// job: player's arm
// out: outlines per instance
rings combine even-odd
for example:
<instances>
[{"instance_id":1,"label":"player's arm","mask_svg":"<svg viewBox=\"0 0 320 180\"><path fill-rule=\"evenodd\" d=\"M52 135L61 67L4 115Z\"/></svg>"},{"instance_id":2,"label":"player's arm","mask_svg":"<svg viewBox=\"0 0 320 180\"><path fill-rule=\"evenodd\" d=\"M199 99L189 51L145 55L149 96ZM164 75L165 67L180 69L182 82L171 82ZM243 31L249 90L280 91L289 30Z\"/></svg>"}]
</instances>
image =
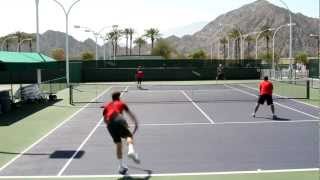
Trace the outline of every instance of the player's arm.
<instances>
[{"instance_id":1,"label":"player's arm","mask_svg":"<svg viewBox=\"0 0 320 180\"><path fill-rule=\"evenodd\" d=\"M138 129L138 122L135 116L128 107L126 104L124 107L124 109L129 116L131 120L135 125L133 132L134 135L135 133Z\"/></svg>"}]
</instances>

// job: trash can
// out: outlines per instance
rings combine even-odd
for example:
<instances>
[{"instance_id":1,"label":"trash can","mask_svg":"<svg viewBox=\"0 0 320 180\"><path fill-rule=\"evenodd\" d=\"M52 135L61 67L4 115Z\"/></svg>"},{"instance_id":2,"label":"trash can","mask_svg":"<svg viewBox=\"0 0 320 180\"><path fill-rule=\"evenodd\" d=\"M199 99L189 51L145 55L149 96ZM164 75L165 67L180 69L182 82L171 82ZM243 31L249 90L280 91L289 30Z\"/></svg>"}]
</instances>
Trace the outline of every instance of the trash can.
<instances>
[{"instance_id":1,"label":"trash can","mask_svg":"<svg viewBox=\"0 0 320 180\"><path fill-rule=\"evenodd\" d=\"M2 113L6 113L10 111L11 109L11 104L9 91L0 91L0 99L1 111Z\"/></svg>"}]
</instances>

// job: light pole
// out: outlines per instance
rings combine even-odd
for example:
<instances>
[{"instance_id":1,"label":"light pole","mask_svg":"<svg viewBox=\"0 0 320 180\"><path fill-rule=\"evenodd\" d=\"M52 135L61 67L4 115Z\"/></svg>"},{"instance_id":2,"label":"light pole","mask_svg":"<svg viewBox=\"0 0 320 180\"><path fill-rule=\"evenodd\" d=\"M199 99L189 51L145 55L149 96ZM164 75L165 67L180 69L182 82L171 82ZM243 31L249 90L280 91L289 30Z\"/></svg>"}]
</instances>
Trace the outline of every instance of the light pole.
<instances>
[{"instance_id":1,"label":"light pole","mask_svg":"<svg viewBox=\"0 0 320 180\"><path fill-rule=\"evenodd\" d=\"M10 39L16 39L19 37L15 36L11 36L7 37L7 38L3 40L1 47L1 51L3 51L3 47L4 47L6 41Z\"/></svg>"},{"instance_id":2,"label":"light pole","mask_svg":"<svg viewBox=\"0 0 320 180\"><path fill-rule=\"evenodd\" d=\"M256 38L256 59L258 59L258 41L262 33L266 32L267 31L273 31L276 29L272 28L271 28L258 32L258 34Z\"/></svg>"},{"instance_id":3,"label":"light pole","mask_svg":"<svg viewBox=\"0 0 320 180\"><path fill-rule=\"evenodd\" d=\"M275 39L277 32L281 30L283 28L287 26L292 26L296 24L286 24L284 25L283 25L277 28L274 33L273 37L272 41L273 39L273 49L272 64L272 69L275 70Z\"/></svg>"},{"instance_id":4,"label":"light pole","mask_svg":"<svg viewBox=\"0 0 320 180\"><path fill-rule=\"evenodd\" d=\"M69 15L71 10L74 5L80 1L81 0L76 0L69 8L67 12L65 8L58 0L52 0L54 1L61 7L65 15L66 23L66 34L65 39L66 37L66 43L65 41L66 45L65 44L66 51L65 49L66 53L66 75L67 85L68 87L70 82L69 73L69 38L68 31L69 19Z\"/></svg>"},{"instance_id":5,"label":"light pole","mask_svg":"<svg viewBox=\"0 0 320 180\"><path fill-rule=\"evenodd\" d=\"M290 30L289 36L290 40L288 41L290 41L289 46L289 57L291 65L293 64L292 61L293 63L293 58L292 60L293 54L292 45L293 45L292 41L293 37L292 26L289 26ZM285 0L279 0L286 8L288 10L289 18L290 18L289 22L290 20L289 24L293 24L292 21L292 15L288 5L283 1Z\"/></svg>"},{"instance_id":6,"label":"light pole","mask_svg":"<svg viewBox=\"0 0 320 180\"><path fill-rule=\"evenodd\" d=\"M36 52L39 53L40 53L40 42L39 27L39 0L35 0L36 6Z\"/></svg>"},{"instance_id":7,"label":"light pole","mask_svg":"<svg viewBox=\"0 0 320 180\"><path fill-rule=\"evenodd\" d=\"M98 60L98 38L101 38L104 42L103 47L104 45L104 60L106 60L106 52L105 54L106 49L105 45L105 41L106 37L105 39L101 34L101 32L107 28L109 28L112 26L106 26L102 28L102 29L97 32L93 30L88 27L84 27L77 25L75 25L74 28L81 29L85 29L85 32L89 32L93 33L94 37L95 37L96 49L96 60Z\"/></svg>"},{"instance_id":8,"label":"light pole","mask_svg":"<svg viewBox=\"0 0 320 180\"><path fill-rule=\"evenodd\" d=\"M19 46L20 48L21 46L23 43L23 42L28 41L32 41L32 38L25 38L27 39L22 39L18 44L16 51L19 52L17 51L21 52L19 50Z\"/></svg>"}]
</instances>

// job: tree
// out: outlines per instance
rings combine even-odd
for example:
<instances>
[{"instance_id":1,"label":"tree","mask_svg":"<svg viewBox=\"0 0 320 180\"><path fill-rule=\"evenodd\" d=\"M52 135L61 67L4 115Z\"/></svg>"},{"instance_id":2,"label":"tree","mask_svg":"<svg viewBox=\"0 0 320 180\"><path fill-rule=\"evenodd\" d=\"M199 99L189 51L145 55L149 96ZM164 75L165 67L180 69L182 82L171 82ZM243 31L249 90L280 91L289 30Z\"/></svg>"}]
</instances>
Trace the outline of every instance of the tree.
<instances>
[{"instance_id":1,"label":"tree","mask_svg":"<svg viewBox=\"0 0 320 180\"><path fill-rule=\"evenodd\" d=\"M82 60L94 60L95 58L95 56L93 52L85 52L81 54L81 56Z\"/></svg>"},{"instance_id":2,"label":"tree","mask_svg":"<svg viewBox=\"0 0 320 180\"><path fill-rule=\"evenodd\" d=\"M155 48L154 47L154 43L155 39L160 38L160 34L158 29L152 28L145 30L145 36L149 38L150 38L151 42L151 49Z\"/></svg>"},{"instance_id":3,"label":"tree","mask_svg":"<svg viewBox=\"0 0 320 180\"><path fill-rule=\"evenodd\" d=\"M248 35L245 39L245 40L247 43L247 53L246 57L247 59L251 59L250 54L251 41L252 43L254 40L252 36Z\"/></svg>"},{"instance_id":4,"label":"tree","mask_svg":"<svg viewBox=\"0 0 320 180\"><path fill-rule=\"evenodd\" d=\"M241 43L240 39L241 41L240 36L240 30L239 28L236 28L232 29L229 33L229 35L228 35L230 39L233 39L235 43L234 44L234 52L233 50L235 57L235 59L240 59L241 52L239 51L241 50L240 47L240 41Z\"/></svg>"},{"instance_id":5,"label":"tree","mask_svg":"<svg viewBox=\"0 0 320 180\"><path fill-rule=\"evenodd\" d=\"M66 60L65 59L65 54L64 49L60 48L56 48L58 49L53 49L51 53L52 57L57 60L62 61Z\"/></svg>"},{"instance_id":6,"label":"tree","mask_svg":"<svg viewBox=\"0 0 320 180\"><path fill-rule=\"evenodd\" d=\"M140 57L141 54L141 47L146 44L146 42L144 38L142 37L137 38L134 42L138 47L138 51Z\"/></svg>"},{"instance_id":7,"label":"tree","mask_svg":"<svg viewBox=\"0 0 320 180\"><path fill-rule=\"evenodd\" d=\"M132 54L132 49L133 39L133 35L135 32L133 28L129 28L129 32L130 46L130 57Z\"/></svg>"},{"instance_id":8,"label":"tree","mask_svg":"<svg viewBox=\"0 0 320 180\"><path fill-rule=\"evenodd\" d=\"M297 53L295 57L295 61L298 63L301 63L305 65L308 64L308 54L305 52L301 52Z\"/></svg>"},{"instance_id":9,"label":"tree","mask_svg":"<svg viewBox=\"0 0 320 180\"><path fill-rule=\"evenodd\" d=\"M198 50L190 55L188 56L192 59L207 59L207 55L204 50L200 49L202 50Z\"/></svg>"},{"instance_id":10,"label":"tree","mask_svg":"<svg viewBox=\"0 0 320 180\"><path fill-rule=\"evenodd\" d=\"M156 44L154 48L153 47L152 52L151 54L155 56L161 56L165 58L165 59L169 59L171 57L171 53L175 51L166 40L162 39L160 39Z\"/></svg>"},{"instance_id":11,"label":"tree","mask_svg":"<svg viewBox=\"0 0 320 180\"><path fill-rule=\"evenodd\" d=\"M220 43L223 44L223 59L226 59L227 54L226 53L226 45L228 42L227 38L226 37L222 37L224 38L220 39Z\"/></svg>"},{"instance_id":12,"label":"tree","mask_svg":"<svg viewBox=\"0 0 320 180\"><path fill-rule=\"evenodd\" d=\"M263 32L260 37L260 39L265 39L266 41L267 54L270 54L270 50L269 45L270 39L272 36L272 31L268 30L271 28L270 25L266 24L268 25L264 25L261 29L262 32L263 30Z\"/></svg>"},{"instance_id":13,"label":"tree","mask_svg":"<svg viewBox=\"0 0 320 180\"><path fill-rule=\"evenodd\" d=\"M118 42L120 39L122 34L123 34L121 30L117 29L117 26L114 26L112 31L108 33L107 37L112 41L113 50L114 54L114 56L117 56L118 48Z\"/></svg>"},{"instance_id":14,"label":"tree","mask_svg":"<svg viewBox=\"0 0 320 180\"><path fill-rule=\"evenodd\" d=\"M128 54L128 49L129 39L130 29L129 28L125 28L123 32L124 36L125 34L126 44L126 57Z\"/></svg>"},{"instance_id":15,"label":"tree","mask_svg":"<svg viewBox=\"0 0 320 180\"><path fill-rule=\"evenodd\" d=\"M31 38L33 38L32 35L22 32L18 31L16 33L9 35L12 36L17 36L18 50L18 52L21 52L21 46L20 42L24 39Z\"/></svg>"}]
</instances>

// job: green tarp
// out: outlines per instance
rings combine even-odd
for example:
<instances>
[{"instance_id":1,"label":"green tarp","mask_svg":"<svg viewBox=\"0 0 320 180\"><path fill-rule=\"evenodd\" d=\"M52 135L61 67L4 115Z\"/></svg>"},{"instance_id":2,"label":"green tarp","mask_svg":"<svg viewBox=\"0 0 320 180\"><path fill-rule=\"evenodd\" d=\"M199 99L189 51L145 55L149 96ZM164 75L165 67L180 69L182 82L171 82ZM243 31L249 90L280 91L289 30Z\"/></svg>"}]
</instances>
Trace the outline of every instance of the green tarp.
<instances>
[{"instance_id":1,"label":"green tarp","mask_svg":"<svg viewBox=\"0 0 320 180\"><path fill-rule=\"evenodd\" d=\"M23 52L17 53L19 52L14 52L0 51L0 62L7 63L34 63L49 62L53 62L57 61L55 60L54 59L39 53L31 53Z\"/></svg>"}]
</instances>

